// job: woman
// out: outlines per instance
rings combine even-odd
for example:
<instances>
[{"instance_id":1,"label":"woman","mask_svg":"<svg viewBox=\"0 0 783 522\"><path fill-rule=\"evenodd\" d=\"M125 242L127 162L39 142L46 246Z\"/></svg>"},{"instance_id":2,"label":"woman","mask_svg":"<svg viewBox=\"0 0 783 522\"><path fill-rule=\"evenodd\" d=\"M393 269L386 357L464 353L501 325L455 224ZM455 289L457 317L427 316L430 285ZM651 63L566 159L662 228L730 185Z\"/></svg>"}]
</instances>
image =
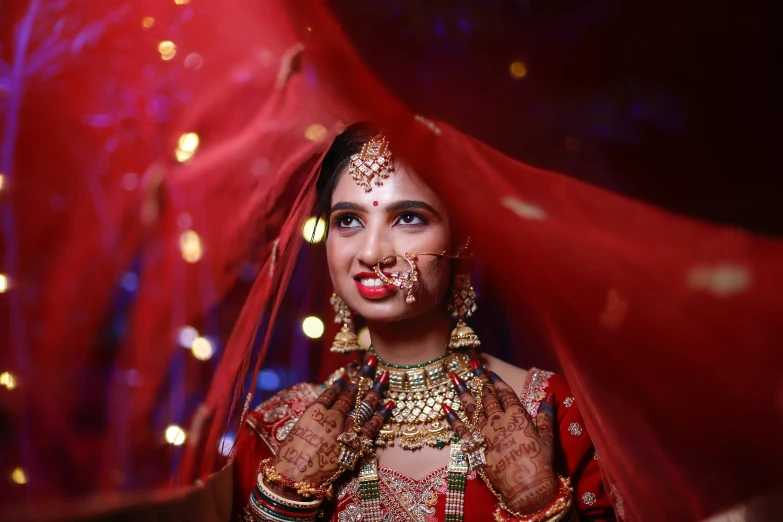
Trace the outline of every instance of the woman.
<instances>
[{"instance_id":1,"label":"woman","mask_svg":"<svg viewBox=\"0 0 783 522\"><path fill-rule=\"evenodd\" d=\"M467 240L454 231L442 199L391 151L388 141L369 125L356 124L336 138L324 158L318 183L319 198L328 223L327 259L335 294L333 304L344 324L332 349L348 352L360 348L348 327L351 311L366 318L372 342L371 352L357 365L338 370L324 385L298 384L276 395L250 412L235 451L235 512L245 507L246 520L306 520L322 509L333 520L437 521L442 520L614 520L613 510L603 489L597 457L565 379L542 369L524 370L473 350L481 344L477 336L463 321L476 309L467 266ZM453 332L450 315L459 320ZM330 500L332 483L336 498Z\"/></svg>"}]
</instances>

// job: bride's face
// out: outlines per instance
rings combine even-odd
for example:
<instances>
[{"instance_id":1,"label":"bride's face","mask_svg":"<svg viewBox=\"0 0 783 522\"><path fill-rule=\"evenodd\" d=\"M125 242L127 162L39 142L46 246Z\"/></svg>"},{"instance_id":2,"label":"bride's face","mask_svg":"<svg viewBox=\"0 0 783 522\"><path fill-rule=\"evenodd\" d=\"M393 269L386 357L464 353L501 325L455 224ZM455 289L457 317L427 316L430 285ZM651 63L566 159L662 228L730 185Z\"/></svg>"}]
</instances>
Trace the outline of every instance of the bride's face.
<instances>
[{"instance_id":1,"label":"bride's face","mask_svg":"<svg viewBox=\"0 0 783 522\"><path fill-rule=\"evenodd\" d=\"M329 270L335 290L354 312L371 321L396 321L416 316L443 305L443 299L450 280L450 262L446 259L429 255L418 257L419 284L414 293L416 303L406 304L407 291L383 283L376 275L372 267L391 254L401 256L408 252L435 252L450 251L451 233L449 221L443 201L402 162L396 160L394 173L379 187L375 187L368 193L358 186L345 170L341 173L332 196L328 238L326 242ZM402 272L410 267L404 259L398 257L390 263L382 265L383 272L388 275L395 271Z\"/></svg>"}]
</instances>

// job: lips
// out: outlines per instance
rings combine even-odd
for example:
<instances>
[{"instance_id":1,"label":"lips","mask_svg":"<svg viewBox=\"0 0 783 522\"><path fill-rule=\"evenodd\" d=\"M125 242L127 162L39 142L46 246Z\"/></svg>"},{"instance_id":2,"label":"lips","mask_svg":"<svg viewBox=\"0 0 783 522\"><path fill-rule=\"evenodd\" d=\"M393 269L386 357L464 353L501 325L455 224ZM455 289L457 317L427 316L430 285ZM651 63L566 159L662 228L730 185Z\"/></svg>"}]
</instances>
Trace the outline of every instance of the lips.
<instances>
[{"instance_id":1,"label":"lips","mask_svg":"<svg viewBox=\"0 0 783 522\"><path fill-rule=\"evenodd\" d=\"M374 272L363 272L354 276L358 292L364 297L370 299L380 299L392 294L398 289L396 286L383 283ZM384 272L384 275L389 275Z\"/></svg>"}]
</instances>

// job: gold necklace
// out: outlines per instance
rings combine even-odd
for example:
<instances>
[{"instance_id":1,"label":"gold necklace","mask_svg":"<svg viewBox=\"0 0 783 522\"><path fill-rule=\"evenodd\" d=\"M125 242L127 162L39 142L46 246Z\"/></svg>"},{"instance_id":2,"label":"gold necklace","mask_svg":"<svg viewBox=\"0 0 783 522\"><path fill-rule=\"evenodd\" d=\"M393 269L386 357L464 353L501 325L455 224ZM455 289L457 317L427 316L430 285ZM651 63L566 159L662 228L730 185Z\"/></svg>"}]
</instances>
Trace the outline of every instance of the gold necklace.
<instances>
[{"instance_id":1,"label":"gold necklace","mask_svg":"<svg viewBox=\"0 0 783 522\"><path fill-rule=\"evenodd\" d=\"M380 431L375 441L377 446L392 446L397 442L401 448L413 450L427 446L442 448L450 443L454 435L446 420L441 404L445 403L461 417L464 417L462 406L450 381L450 373L455 372L466 382L470 381L471 372L469 364L470 354L460 351L455 351L421 364L406 366L390 364L378 357L377 375L386 370L389 374L389 385L384 397L394 401L395 405L390 420Z\"/></svg>"}]
</instances>

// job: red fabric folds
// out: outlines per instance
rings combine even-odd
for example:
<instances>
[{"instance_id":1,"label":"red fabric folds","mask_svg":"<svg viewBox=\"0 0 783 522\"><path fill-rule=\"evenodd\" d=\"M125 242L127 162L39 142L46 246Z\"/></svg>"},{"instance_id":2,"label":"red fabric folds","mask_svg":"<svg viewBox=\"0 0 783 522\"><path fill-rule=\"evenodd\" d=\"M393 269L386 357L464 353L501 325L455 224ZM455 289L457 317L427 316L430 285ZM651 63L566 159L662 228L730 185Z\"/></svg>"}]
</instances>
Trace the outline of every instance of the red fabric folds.
<instances>
[{"instance_id":1,"label":"red fabric folds","mask_svg":"<svg viewBox=\"0 0 783 522\"><path fill-rule=\"evenodd\" d=\"M569 178L515 161L443 123L412 113L367 70L324 3L314 0L263 1L259 6L223 1L197 8L177 38L180 57L198 51L203 70L161 61L155 46L167 33L123 39L126 31L140 31L139 20L154 13L162 25L173 7L48 7L15 13L17 20L32 19L32 44L20 52L32 55L63 16L82 29L99 26L84 43L75 30L62 38L82 42L52 70L9 71L22 88L14 161L4 166L17 233L9 247L19 254L9 270L14 286L3 304L25 321L8 326L13 349L0 357L20 380L15 397L1 400L14 421L14 436L30 465L29 500L64 498L188 484L221 468L218 441L241 414L248 391L243 384L263 366L299 258L302 254L301 225L312 213L317 159L345 124L368 119L387 131L393 148L448 202L453 220L471 235L487 296L478 312L505 316L519 361L532 351L553 351L562 365L599 454L607 490L624 520L697 520L779 485L783 465L781 400L782 364L783 248L781 241L681 217ZM181 376L200 372L184 362L175 338L181 325L198 324L229 295L247 264L256 277L238 320L227 319L229 336L203 402L179 417L172 413L204 387ZM117 283L138 262L138 292L127 308L127 323L111 354L103 342ZM183 460L163 442L161 431L170 420L190 427ZM193 160L179 165L172 155L183 132L198 132L202 142ZM180 236L188 228L200 235L204 257L190 265L180 257ZM100 72L80 58L100 59L102 52L124 57L120 62L106 60ZM166 118L153 115L166 89ZM128 173L137 173L139 189L127 190ZM97 171L87 170L96 155L106 160ZM325 265L307 276L328 279Z\"/></svg>"}]
</instances>

